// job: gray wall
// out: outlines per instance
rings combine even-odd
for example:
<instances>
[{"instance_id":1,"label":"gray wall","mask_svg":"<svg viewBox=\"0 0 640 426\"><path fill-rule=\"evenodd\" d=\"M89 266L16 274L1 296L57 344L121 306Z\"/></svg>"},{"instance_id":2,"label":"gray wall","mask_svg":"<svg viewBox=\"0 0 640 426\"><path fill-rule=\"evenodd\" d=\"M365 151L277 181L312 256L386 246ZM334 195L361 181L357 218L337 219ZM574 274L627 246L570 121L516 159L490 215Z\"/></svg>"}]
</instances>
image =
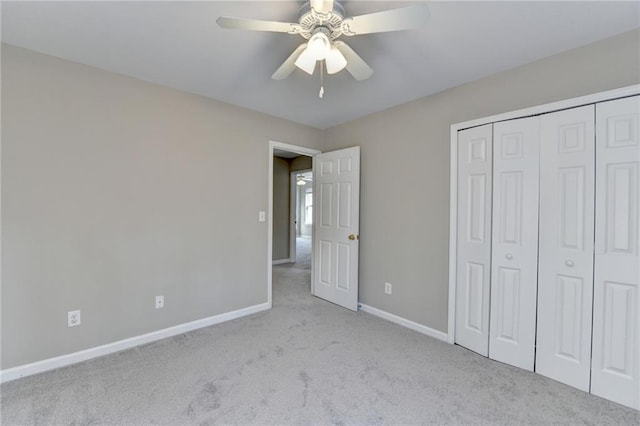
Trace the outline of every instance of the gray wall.
<instances>
[{"instance_id":1,"label":"gray wall","mask_svg":"<svg viewBox=\"0 0 640 426\"><path fill-rule=\"evenodd\" d=\"M325 150L357 145L362 146L360 301L439 330L446 330L449 198L449 126L453 123L640 82L639 30L461 86L322 132L262 114L10 46L2 45L2 369L72 352L266 301L266 223L257 222L257 212L267 208L268 140L273 140ZM66 328L66 311L82 309L83 326ZM153 301L156 294L166 295L166 308L155 311ZM383 295L384 280L394 283L393 296Z\"/></svg>"},{"instance_id":2,"label":"gray wall","mask_svg":"<svg viewBox=\"0 0 640 426\"><path fill-rule=\"evenodd\" d=\"M449 156L450 124L531 106L639 83L640 79L640 31L632 31L612 38L464 85L379 113L325 131L323 151L357 145L361 145L360 302L442 331L447 330L448 276L449 177ZM393 283L393 296L384 295L384 281Z\"/></svg>"},{"instance_id":3,"label":"gray wall","mask_svg":"<svg viewBox=\"0 0 640 426\"><path fill-rule=\"evenodd\" d=\"M272 254L272 260L276 261L279 260L289 259L290 227L290 160L279 157L274 157L273 162L273 221Z\"/></svg>"},{"instance_id":4,"label":"gray wall","mask_svg":"<svg viewBox=\"0 0 640 426\"><path fill-rule=\"evenodd\" d=\"M178 324L267 302L267 226L258 222L258 210L267 210L268 141L273 140L315 148L321 143L321 132L263 114L2 44L2 303L1 307L2 369L100 345ZM67 329L66 312L82 309L82 326ZM165 295L165 309L154 310L154 296Z\"/></svg>"},{"instance_id":5,"label":"gray wall","mask_svg":"<svg viewBox=\"0 0 640 426\"><path fill-rule=\"evenodd\" d=\"M310 170L312 167L312 157L303 155L290 159L290 172L299 171Z\"/></svg>"}]
</instances>

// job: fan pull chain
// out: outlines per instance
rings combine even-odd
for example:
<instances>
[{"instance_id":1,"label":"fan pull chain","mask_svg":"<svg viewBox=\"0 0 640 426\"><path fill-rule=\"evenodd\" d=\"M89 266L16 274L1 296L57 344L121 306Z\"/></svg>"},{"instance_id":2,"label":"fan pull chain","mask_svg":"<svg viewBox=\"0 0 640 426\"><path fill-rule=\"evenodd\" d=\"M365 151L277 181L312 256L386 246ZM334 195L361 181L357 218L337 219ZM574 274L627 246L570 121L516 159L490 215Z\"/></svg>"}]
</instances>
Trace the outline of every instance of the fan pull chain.
<instances>
[{"instance_id":1,"label":"fan pull chain","mask_svg":"<svg viewBox=\"0 0 640 426\"><path fill-rule=\"evenodd\" d=\"M322 99L324 95L323 77L324 71L324 61L321 61L320 72L320 85L319 98Z\"/></svg>"}]
</instances>

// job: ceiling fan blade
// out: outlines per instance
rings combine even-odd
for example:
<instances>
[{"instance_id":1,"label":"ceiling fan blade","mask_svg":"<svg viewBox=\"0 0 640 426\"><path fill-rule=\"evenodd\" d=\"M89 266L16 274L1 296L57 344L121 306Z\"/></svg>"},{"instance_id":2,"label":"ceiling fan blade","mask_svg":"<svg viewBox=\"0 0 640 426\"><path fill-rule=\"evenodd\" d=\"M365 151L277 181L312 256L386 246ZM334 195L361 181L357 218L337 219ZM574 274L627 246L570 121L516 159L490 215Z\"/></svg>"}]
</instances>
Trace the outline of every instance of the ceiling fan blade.
<instances>
[{"instance_id":1,"label":"ceiling fan blade","mask_svg":"<svg viewBox=\"0 0 640 426\"><path fill-rule=\"evenodd\" d=\"M384 11L347 18L343 22L343 30L345 35L355 35L405 30L418 28L424 24L429 16L429 8L424 4L420 4L412 6Z\"/></svg>"},{"instance_id":2,"label":"ceiling fan blade","mask_svg":"<svg viewBox=\"0 0 640 426\"><path fill-rule=\"evenodd\" d=\"M221 28L228 29L236 29L258 31L293 33L300 24L294 23L289 23L273 21L269 21L241 18L227 17L221 16L216 21Z\"/></svg>"},{"instance_id":3,"label":"ceiling fan blade","mask_svg":"<svg viewBox=\"0 0 640 426\"><path fill-rule=\"evenodd\" d=\"M286 78L293 72L296 67L295 62L302 52L306 49L307 43L303 43L294 50L294 51L275 72L272 76L272 79L277 80L281 80Z\"/></svg>"},{"instance_id":4,"label":"ceiling fan blade","mask_svg":"<svg viewBox=\"0 0 640 426\"><path fill-rule=\"evenodd\" d=\"M356 52L345 43L341 41L335 41L334 44L339 51L343 54L347 62L346 69L357 80L363 80L367 79L373 75L373 71Z\"/></svg>"},{"instance_id":5,"label":"ceiling fan blade","mask_svg":"<svg viewBox=\"0 0 640 426\"><path fill-rule=\"evenodd\" d=\"M319 13L325 14L333 10L333 5L334 1L332 0L310 0L310 4L312 9Z\"/></svg>"}]
</instances>

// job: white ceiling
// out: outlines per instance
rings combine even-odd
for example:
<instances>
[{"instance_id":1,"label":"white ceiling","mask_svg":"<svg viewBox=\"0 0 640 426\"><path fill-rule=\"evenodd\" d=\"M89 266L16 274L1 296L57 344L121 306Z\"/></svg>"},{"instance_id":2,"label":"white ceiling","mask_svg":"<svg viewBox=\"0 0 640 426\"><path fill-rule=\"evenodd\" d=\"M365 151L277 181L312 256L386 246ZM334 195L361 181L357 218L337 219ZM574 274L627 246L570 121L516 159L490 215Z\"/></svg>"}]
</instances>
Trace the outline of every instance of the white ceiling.
<instances>
[{"instance_id":1,"label":"white ceiling","mask_svg":"<svg viewBox=\"0 0 640 426\"><path fill-rule=\"evenodd\" d=\"M325 99L318 99L319 78L297 70L286 80L274 81L269 77L302 41L300 36L289 34L224 30L217 27L214 20L221 15L296 22L301 0L275 2L258 1L170 2L2 2L2 41L11 44L219 100L319 128L326 128L504 70L614 35L640 26L640 2L427 2L432 15L424 28L412 31L343 37L375 71L371 79L358 83L345 70L325 79ZM393 1L351 1L343 1L347 17L411 4Z\"/></svg>"}]
</instances>

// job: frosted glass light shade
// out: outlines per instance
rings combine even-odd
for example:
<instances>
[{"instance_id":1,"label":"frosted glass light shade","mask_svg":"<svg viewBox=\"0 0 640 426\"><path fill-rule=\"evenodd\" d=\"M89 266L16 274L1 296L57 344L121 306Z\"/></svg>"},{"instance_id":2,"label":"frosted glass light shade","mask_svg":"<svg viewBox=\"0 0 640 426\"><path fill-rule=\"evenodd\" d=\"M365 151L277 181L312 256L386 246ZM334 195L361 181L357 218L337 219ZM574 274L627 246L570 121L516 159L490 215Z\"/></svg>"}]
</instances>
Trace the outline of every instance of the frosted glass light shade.
<instances>
[{"instance_id":1,"label":"frosted glass light shade","mask_svg":"<svg viewBox=\"0 0 640 426\"><path fill-rule=\"evenodd\" d=\"M334 74L340 71L346 67L347 61L342 53L334 46L332 46L330 51L325 60L328 74Z\"/></svg>"},{"instance_id":2,"label":"frosted glass light shade","mask_svg":"<svg viewBox=\"0 0 640 426\"><path fill-rule=\"evenodd\" d=\"M307 73L311 75L313 74L316 66L316 59L314 55L310 52L308 48L302 52L296 60L295 65Z\"/></svg>"},{"instance_id":3,"label":"frosted glass light shade","mask_svg":"<svg viewBox=\"0 0 640 426\"><path fill-rule=\"evenodd\" d=\"M309 40L307 47L307 51L314 56L315 60L320 60L325 59L331 50L331 43L327 35L320 31L314 34Z\"/></svg>"}]
</instances>

